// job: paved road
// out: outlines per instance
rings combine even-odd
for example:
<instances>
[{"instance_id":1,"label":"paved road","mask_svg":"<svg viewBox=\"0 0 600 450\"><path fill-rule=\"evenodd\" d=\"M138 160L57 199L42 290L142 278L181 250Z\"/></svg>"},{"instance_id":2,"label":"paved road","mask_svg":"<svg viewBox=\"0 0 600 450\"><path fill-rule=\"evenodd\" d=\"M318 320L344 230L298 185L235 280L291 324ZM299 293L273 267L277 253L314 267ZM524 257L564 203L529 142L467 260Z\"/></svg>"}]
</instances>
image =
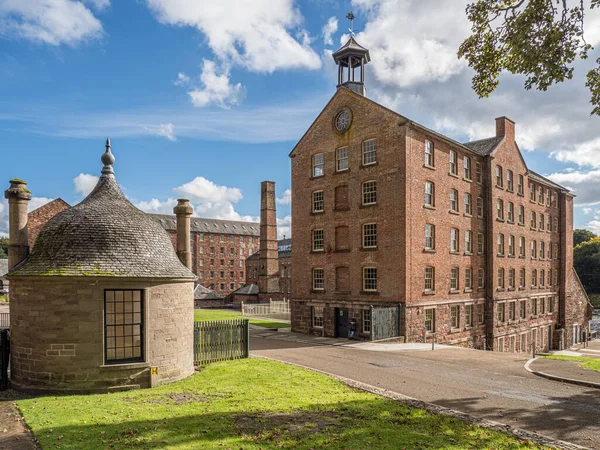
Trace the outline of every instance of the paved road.
<instances>
[{"instance_id":1,"label":"paved road","mask_svg":"<svg viewBox=\"0 0 600 450\"><path fill-rule=\"evenodd\" d=\"M547 380L528 373L523 367L527 359L527 355L502 354L455 348L432 351L392 351L388 345L385 351L375 351L352 347L320 345L308 342L296 342L274 339L277 335L266 337L269 333L253 332L251 343L252 354L303 365L369 384L412 397L499 422L591 448L600 449L600 390L581 387Z\"/></svg>"}]
</instances>

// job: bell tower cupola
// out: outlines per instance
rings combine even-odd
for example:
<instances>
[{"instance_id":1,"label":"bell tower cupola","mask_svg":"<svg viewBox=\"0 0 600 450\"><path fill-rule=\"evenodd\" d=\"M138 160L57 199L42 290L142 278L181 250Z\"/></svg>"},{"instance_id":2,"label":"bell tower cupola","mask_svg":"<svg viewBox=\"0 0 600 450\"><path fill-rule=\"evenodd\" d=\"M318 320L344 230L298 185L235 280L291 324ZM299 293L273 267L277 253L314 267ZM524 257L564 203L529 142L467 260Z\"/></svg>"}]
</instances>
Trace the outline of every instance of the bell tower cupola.
<instances>
[{"instance_id":1,"label":"bell tower cupola","mask_svg":"<svg viewBox=\"0 0 600 450\"><path fill-rule=\"evenodd\" d=\"M365 83L365 72L364 67L370 60L370 55L368 50L357 43L354 37L354 34L350 28L351 35L347 42L338 50L332 55L338 67L338 82L337 87L344 86L364 96L366 94ZM347 16L351 21L355 18L351 13Z\"/></svg>"}]
</instances>

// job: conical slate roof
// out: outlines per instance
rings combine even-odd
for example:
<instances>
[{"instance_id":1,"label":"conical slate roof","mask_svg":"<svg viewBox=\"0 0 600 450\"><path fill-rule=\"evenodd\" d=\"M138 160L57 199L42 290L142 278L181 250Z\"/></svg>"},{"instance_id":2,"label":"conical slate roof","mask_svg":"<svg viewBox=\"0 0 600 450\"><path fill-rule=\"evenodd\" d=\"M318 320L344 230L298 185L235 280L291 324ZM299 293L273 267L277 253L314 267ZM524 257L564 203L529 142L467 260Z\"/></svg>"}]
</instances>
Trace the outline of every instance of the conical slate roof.
<instances>
[{"instance_id":1,"label":"conical slate roof","mask_svg":"<svg viewBox=\"0 0 600 450\"><path fill-rule=\"evenodd\" d=\"M132 278L164 278L195 279L194 274L179 261L169 235L154 219L131 204L122 192L113 174L114 158L110 152L110 144L107 140L107 150L102 159L105 165L95 189L79 204L58 214L46 223L40 232L29 257L10 272L9 276L90 276Z\"/></svg>"}]
</instances>

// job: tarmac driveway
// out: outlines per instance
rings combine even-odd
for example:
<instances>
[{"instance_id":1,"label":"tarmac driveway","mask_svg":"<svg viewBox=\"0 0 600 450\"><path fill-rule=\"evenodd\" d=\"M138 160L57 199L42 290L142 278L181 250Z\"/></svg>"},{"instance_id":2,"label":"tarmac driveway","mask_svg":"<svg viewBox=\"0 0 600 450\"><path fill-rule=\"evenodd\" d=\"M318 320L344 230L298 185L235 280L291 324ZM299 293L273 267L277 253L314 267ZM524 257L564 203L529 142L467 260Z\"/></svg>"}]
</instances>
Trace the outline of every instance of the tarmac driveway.
<instances>
[{"instance_id":1,"label":"tarmac driveway","mask_svg":"<svg viewBox=\"0 0 600 450\"><path fill-rule=\"evenodd\" d=\"M527 372L523 367L530 355L496 353L456 348L415 351L402 351L402 346L389 345L382 351L374 351L371 345L322 345L316 341L304 338L294 339L292 332L283 340L283 333L277 334L253 331L251 341L251 354L293 363L321 370L405 395L499 422L591 448L600 449L600 390L592 389L543 379Z\"/></svg>"}]
</instances>

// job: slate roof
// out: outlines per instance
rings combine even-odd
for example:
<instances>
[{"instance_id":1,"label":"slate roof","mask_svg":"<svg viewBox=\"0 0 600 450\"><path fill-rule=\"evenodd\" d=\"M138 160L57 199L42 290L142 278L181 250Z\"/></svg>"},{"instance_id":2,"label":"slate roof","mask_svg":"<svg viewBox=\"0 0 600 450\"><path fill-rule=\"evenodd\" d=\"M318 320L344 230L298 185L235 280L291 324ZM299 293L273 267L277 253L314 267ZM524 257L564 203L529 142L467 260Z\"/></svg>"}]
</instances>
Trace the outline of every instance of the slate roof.
<instances>
[{"instance_id":1,"label":"slate roof","mask_svg":"<svg viewBox=\"0 0 600 450\"><path fill-rule=\"evenodd\" d=\"M2 278L7 274L8 270L8 259L0 259L0 278Z\"/></svg>"},{"instance_id":2,"label":"slate roof","mask_svg":"<svg viewBox=\"0 0 600 450\"><path fill-rule=\"evenodd\" d=\"M201 285L197 285L194 291L194 300L224 299L222 298L225 298L219 295L215 292Z\"/></svg>"},{"instance_id":3,"label":"slate roof","mask_svg":"<svg viewBox=\"0 0 600 450\"><path fill-rule=\"evenodd\" d=\"M462 144L467 147L475 153L483 156L487 156L491 154L504 138L503 136L498 137L493 137L470 142Z\"/></svg>"},{"instance_id":4,"label":"slate roof","mask_svg":"<svg viewBox=\"0 0 600 450\"><path fill-rule=\"evenodd\" d=\"M342 47L332 54L333 59L336 60L349 54L360 55L365 55L366 62L370 62L370 55L369 50L357 43L352 35L348 40Z\"/></svg>"},{"instance_id":5,"label":"slate roof","mask_svg":"<svg viewBox=\"0 0 600 450\"><path fill-rule=\"evenodd\" d=\"M563 186L562 186L543 176L531 170L528 170L528 176L530 179L550 185L558 189L562 190L566 192L569 192L569 190Z\"/></svg>"},{"instance_id":6,"label":"slate roof","mask_svg":"<svg viewBox=\"0 0 600 450\"><path fill-rule=\"evenodd\" d=\"M238 221L234 221L214 219L210 219L195 217L191 217L191 232L199 232L238 235L260 236L260 223ZM149 214L149 216L160 224L165 230L172 231L176 231L176 217L173 215L157 214Z\"/></svg>"},{"instance_id":7,"label":"slate roof","mask_svg":"<svg viewBox=\"0 0 600 450\"><path fill-rule=\"evenodd\" d=\"M231 294L234 295L258 295L259 291L259 289L258 285L254 284L249 284L240 288Z\"/></svg>"},{"instance_id":8,"label":"slate roof","mask_svg":"<svg viewBox=\"0 0 600 450\"><path fill-rule=\"evenodd\" d=\"M159 224L129 202L122 192L113 174L106 171L107 167L112 171L112 167L106 165L103 173L93 191L80 203L56 215L45 224L39 234L29 257L10 272L10 276L86 276L132 278L143 278L195 279L194 274L181 263L175 252L169 235Z\"/></svg>"}]
</instances>

